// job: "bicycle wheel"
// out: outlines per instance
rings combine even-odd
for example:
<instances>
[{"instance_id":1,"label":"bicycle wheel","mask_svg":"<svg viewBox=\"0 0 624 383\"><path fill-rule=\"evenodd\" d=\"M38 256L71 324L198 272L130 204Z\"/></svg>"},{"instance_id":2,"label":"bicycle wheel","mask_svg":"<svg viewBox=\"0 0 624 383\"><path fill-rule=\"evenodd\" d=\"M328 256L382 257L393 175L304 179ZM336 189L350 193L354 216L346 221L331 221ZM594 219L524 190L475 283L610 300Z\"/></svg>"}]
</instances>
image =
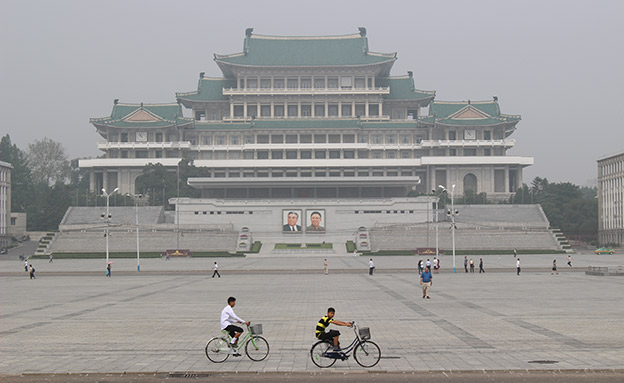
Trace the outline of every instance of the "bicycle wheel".
<instances>
[{"instance_id":1,"label":"bicycle wheel","mask_svg":"<svg viewBox=\"0 0 624 383\"><path fill-rule=\"evenodd\" d=\"M336 361L336 359L325 357L325 353L333 347L331 343L324 341L319 341L313 345L310 351L310 355L313 363L317 366L321 368L327 368L332 366Z\"/></svg>"},{"instance_id":2,"label":"bicycle wheel","mask_svg":"<svg viewBox=\"0 0 624 383\"><path fill-rule=\"evenodd\" d=\"M371 341L364 341L355 347L354 353L354 357L357 363L363 367L369 368L375 366L379 362L381 355L380 349L377 344Z\"/></svg>"},{"instance_id":3,"label":"bicycle wheel","mask_svg":"<svg viewBox=\"0 0 624 383\"><path fill-rule=\"evenodd\" d=\"M206 355L209 360L215 363L220 363L225 361L229 357L230 353L230 348L226 339L224 338L213 338L206 344L205 351Z\"/></svg>"},{"instance_id":4,"label":"bicycle wheel","mask_svg":"<svg viewBox=\"0 0 624 383\"><path fill-rule=\"evenodd\" d=\"M269 352L269 346L268 341L264 338L260 336L253 336L245 343L245 353L251 360L256 361L262 361L268 356Z\"/></svg>"}]
</instances>

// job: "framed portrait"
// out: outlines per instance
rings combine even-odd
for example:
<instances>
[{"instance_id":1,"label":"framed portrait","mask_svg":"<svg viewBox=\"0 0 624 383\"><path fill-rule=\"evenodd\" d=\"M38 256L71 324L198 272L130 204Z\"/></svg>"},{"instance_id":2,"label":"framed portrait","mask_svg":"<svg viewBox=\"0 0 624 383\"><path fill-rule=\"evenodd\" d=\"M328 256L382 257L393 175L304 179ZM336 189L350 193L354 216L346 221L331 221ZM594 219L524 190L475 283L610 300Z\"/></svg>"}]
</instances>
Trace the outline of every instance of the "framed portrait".
<instances>
[{"instance_id":1,"label":"framed portrait","mask_svg":"<svg viewBox=\"0 0 624 383\"><path fill-rule=\"evenodd\" d=\"M298 209L292 209L288 210L282 210L282 232L287 233L301 233L303 230L303 223L302 210Z\"/></svg>"},{"instance_id":2,"label":"framed portrait","mask_svg":"<svg viewBox=\"0 0 624 383\"><path fill-rule=\"evenodd\" d=\"M324 209L307 209L306 212L306 222L307 224L306 229L306 233L325 233L326 221L326 215Z\"/></svg>"}]
</instances>

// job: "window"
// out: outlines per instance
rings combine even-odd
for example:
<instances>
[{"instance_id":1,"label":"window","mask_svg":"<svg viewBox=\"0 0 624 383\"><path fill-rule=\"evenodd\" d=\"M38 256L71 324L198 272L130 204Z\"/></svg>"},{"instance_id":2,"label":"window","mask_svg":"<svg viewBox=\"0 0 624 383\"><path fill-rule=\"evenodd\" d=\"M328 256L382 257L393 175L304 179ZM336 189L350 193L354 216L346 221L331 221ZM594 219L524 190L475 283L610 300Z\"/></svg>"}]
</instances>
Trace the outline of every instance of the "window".
<instances>
[{"instance_id":1,"label":"window","mask_svg":"<svg viewBox=\"0 0 624 383\"><path fill-rule=\"evenodd\" d=\"M358 143L368 143L368 135L364 134L358 134Z\"/></svg>"},{"instance_id":2,"label":"window","mask_svg":"<svg viewBox=\"0 0 624 383\"><path fill-rule=\"evenodd\" d=\"M343 154L344 158L347 159L351 159L355 157L355 152L353 151L344 151Z\"/></svg>"},{"instance_id":3,"label":"window","mask_svg":"<svg viewBox=\"0 0 624 383\"><path fill-rule=\"evenodd\" d=\"M202 145L211 145L212 141L212 137L210 136L202 136L201 139Z\"/></svg>"},{"instance_id":4,"label":"window","mask_svg":"<svg viewBox=\"0 0 624 383\"><path fill-rule=\"evenodd\" d=\"M383 158L382 157L382 152L380 151L373 151L372 154L372 158L377 159Z\"/></svg>"},{"instance_id":5,"label":"window","mask_svg":"<svg viewBox=\"0 0 624 383\"><path fill-rule=\"evenodd\" d=\"M315 177L324 177L326 176L326 172L323 170L316 170L315 173Z\"/></svg>"},{"instance_id":6,"label":"window","mask_svg":"<svg viewBox=\"0 0 624 383\"><path fill-rule=\"evenodd\" d=\"M329 134L329 143L340 143L340 134Z\"/></svg>"},{"instance_id":7,"label":"window","mask_svg":"<svg viewBox=\"0 0 624 383\"><path fill-rule=\"evenodd\" d=\"M382 139L381 135L373 135L372 138L372 144L377 145L381 144L382 143Z\"/></svg>"},{"instance_id":8,"label":"window","mask_svg":"<svg viewBox=\"0 0 624 383\"><path fill-rule=\"evenodd\" d=\"M291 117L297 117L298 115L298 105L288 105L288 116Z\"/></svg>"},{"instance_id":9,"label":"window","mask_svg":"<svg viewBox=\"0 0 624 383\"><path fill-rule=\"evenodd\" d=\"M323 77L315 77L314 80L314 87L318 89L324 89L325 87L325 78Z\"/></svg>"},{"instance_id":10,"label":"window","mask_svg":"<svg viewBox=\"0 0 624 383\"><path fill-rule=\"evenodd\" d=\"M311 151L301 151L300 154L300 158L303 159L311 159L312 157Z\"/></svg>"},{"instance_id":11,"label":"window","mask_svg":"<svg viewBox=\"0 0 624 383\"><path fill-rule=\"evenodd\" d=\"M128 142L128 133L121 133L120 138L120 142Z\"/></svg>"},{"instance_id":12,"label":"window","mask_svg":"<svg viewBox=\"0 0 624 383\"><path fill-rule=\"evenodd\" d=\"M326 135L322 135L316 134L318 135L314 135L314 142L317 143L326 143Z\"/></svg>"},{"instance_id":13,"label":"window","mask_svg":"<svg viewBox=\"0 0 624 383\"><path fill-rule=\"evenodd\" d=\"M235 105L234 108L234 117L243 117L244 115L244 110L243 105Z\"/></svg>"},{"instance_id":14,"label":"window","mask_svg":"<svg viewBox=\"0 0 624 383\"><path fill-rule=\"evenodd\" d=\"M352 116L352 105L348 104L342 104L342 116Z\"/></svg>"},{"instance_id":15,"label":"window","mask_svg":"<svg viewBox=\"0 0 624 383\"><path fill-rule=\"evenodd\" d=\"M122 150L121 153L121 158L128 158L128 151L126 150Z\"/></svg>"},{"instance_id":16,"label":"window","mask_svg":"<svg viewBox=\"0 0 624 383\"><path fill-rule=\"evenodd\" d=\"M297 137L297 135L286 135L286 143L294 143L296 144L298 142Z\"/></svg>"},{"instance_id":17,"label":"window","mask_svg":"<svg viewBox=\"0 0 624 383\"><path fill-rule=\"evenodd\" d=\"M395 111L394 114L394 119L403 119L403 115L402 111Z\"/></svg>"},{"instance_id":18,"label":"window","mask_svg":"<svg viewBox=\"0 0 624 383\"><path fill-rule=\"evenodd\" d=\"M457 154L456 150L455 148L451 148L450 150L449 148L449 156L456 156Z\"/></svg>"},{"instance_id":19,"label":"window","mask_svg":"<svg viewBox=\"0 0 624 383\"><path fill-rule=\"evenodd\" d=\"M215 112L211 112L210 115L210 120L215 120L219 119L217 117L217 113Z\"/></svg>"},{"instance_id":20,"label":"window","mask_svg":"<svg viewBox=\"0 0 624 383\"><path fill-rule=\"evenodd\" d=\"M456 140L456 132L454 131L449 131L448 134L448 140L452 140L450 141Z\"/></svg>"},{"instance_id":21,"label":"window","mask_svg":"<svg viewBox=\"0 0 624 383\"><path fill-rule=\"evenodd\" d=\"M304 134L300 135L300 143L312 143L312 135L308 134Z\"/></svg>"},{"instance_id":22,"label":"window","mask_svg":"<svg viewBox=\"0 0 624 383\"><path fill-rule=\"evenodd\" d=\"M343 143L354 143L355 141L355 135L351 134L344 134L343 137Z\"/></svg>"},{"instance_id":23,"label":"window","mask_svg":"<svg viewBox=\"0 0 624 383\"><path fill-rule=\"evenodd\" d=\"M223 160L227 159L227 152L223 151L219 152L216 152L216 159Z\"/></svg>"},{"instance_id":24,"label":"window","mask_svg":"<svg viewBox=\"0 0 624 383\"><path fill-rule=\"evenodd\" d=\"M394 135L386 135L386 143L391 145L396 144L396 136Z\"/></svg>"},{"instance_id":25,"label":"window","mask_svg":"<svg viewBox=\"0 0 624 383\"><path fill-rule=\"evenodd\" d=\"M324 117L325 115L325 105L320 105L316 104L314 107L314 110L315 116Z\"/></svg>"},{"instance_id":26,"label":"window","mask_svg":"<svg viewBox=\"0 0 624 383\"><path fill-rule=\"evenodd\" d=\"M162 158L162 151L155 151L155 158Z\"/></svg>"},{"instance_id":27,"label":"window","mask_svg":"<svg viewBox=\"0 0 624 383\"><path fill-rule=\"evenodd\" d=\"M257 143L260 144L268 144L269 142L269 136L267 135L258 135L257 138Z\"/></svg>"},{"instance_id":28,"label":"window","mask_svg":"<svg viewBox=\"0 0 624 383\"><path fill-rule=\"evenodd\" d=\"M366 86L366 82L364 77L356 77L355 80L355 88L365 88Z\"/></svg>"},{"instance_id":29,"label":"window","mask_svg":"<svg viewBox=\"0 0 624 383\"><path fill-rule=\"evenodd\" d=\"M246 135L245 137L244 135L244 140L245 144L253 144L254 142L254 136L252 135Z\"/></svg>"},{"instance_id":30,"label":"window","mask_svg":"<svg viewBox=\"0 0 624 383\"><path fill-rule=\"evenodd\" d=\"M411 158L410 154L412 154L408 151L401 151L401 158L406 159L407 159Z\"/></svg>"},{"instance_id":31,"label":"window","mask_svg":"<svg viewBox=\"0 0 624 383\"><path fill-rule=\"evenodd\" d=\"M287 81L287 87L290 89L297 89L298 87L298 79L296 78L289 78Z\"/></svg>"},{"instance_id":32,"label":"window","mask_svg":"<svg viewBox=\"0 0 624 383\"><path fill-rule=\"evenodd\" d=\"M491 131L487 130L483 132L484 138L484 140L491 140Z\"/></svg>"},{"instance_id":33,"label":"window","mask_svg":"<svg viewBox=\"0 0 624 383\"><path fill-rule=\"evenodd\" d=\"M491 149L489 148L484 148L483 151L483 155L486 156L491 156Z\"/></svg>"},{"instance_id":34,"label":"window","mask_svg":"<svg viewBox=\"0 0 624 383\"><path fill-rule=\"evenodd\" d=\"M274 159L283 159L283 152L281 151L272 151L271 154L271 158Z\"/></svg>"},{"instance_id":35,"label":"window","mask_svg":"<svg viewBox=\"0 0 624 383\"><path fill-rule=\"evenodd\" d=\"M337 89L338 87L338 78L336 77L329 77L327 80L327 87L331 89Z\"/></svg>"},{"instance_id":36,"label":"window","mask_svg":"<svg viewBox=\"0 0 624 383\"><path fill-rule=\"evenodd\" d=\"M226 141L226 137L224 136L217 136L216 139L216 145L225 145Z\"/></svg>"},{"instance_id":37,"label":"window","mask_svg":"<svg viewBox=\"0 0 624 383\"><path fill-rule=\"evenodd\" d=\"M204 121L206 116L206 112L204 111L196 111L195 114L195 120L200 121Z\"/></svg>"},{"instance_id":38,"label":"window","mask_svg":"<svg viewBox=\"0 0 624 383\"><path fill-rule=\"evenodd\" d=\"M240 137L238 136L231 136L230 141L232 146L233 145L239 145L240 143Z\"/></svg>"},{"instance_id":39,"label":"window","mask_svg":"<svg viewBox=\"0 0 624 383\"><path fill-rule=\"evenodd\" d=\"M229 159L233 159L236 160L240 159L240 155L241 153L237 151L231 151L233 152L229 152Z\"/></svg>"},{"instance_id":40,"label":"window","mask_svg":"<svg viewBox=\"0 0 624 383\"><path fill-rule=\"evenodd\" d=\"M278 143L283 143L284 139L284 136L282 135L272 135L271 138L271 143L275 144Z\"/></svg>"},{"instance_id":41,"label":"window","mask_svg":"<svg viewBox=\"0 0 624 383\"><path fill-rule=\"evenodd\" d=\"M271 106L269 105L261 105L261 116L264 117L270 117L271 115Z\"/></svg>"},{"instance_id":42,"label":"window","mask_svg":"<svg viewBox=\"0 0 624 383\"><path fill-rule=\"evenodd\" d=\"M352 84L353 78L350 76L342 76L340 79L340 87L343 89L350 89L352 88Z\"/></svg>"},{"instance_id":43,"label":"window","mask_svg":"<svg viewBox=\"0 0 624 383\"><path fill-rule=\"evenodd\" d=\"M268 159L268 151L258 151L257 154L257 158L260 159Z\"/></svg>"},{"instance_id":44,"label":"window","mask_svg":"<svg viewBox=\"0 0 624 383\"><path fill-rule=\"evenodd\" d=\"M363 104L356 104L355 107L355 115L360 117L365 116L365 105Z\"/></svg>"},{"instance_id":45,"label":"window","mask_svg":"<svg viewBox=\"0 0 624 383\"><path fill-rule=\"evenodd\" d=\"M163 140L163 134L161 133L156 133L155 136L155 142L162 142Z\"/></svg>"},{"instance_id":46,"label":"window","mask_svg":"<svg viewBox=\"0 0 624 383\"><path fill-rule=\"evenodd\" d=\"M254 152L250 151L246 151L244 152L243 153L243 158L246 159L254 159Z\"/></svg>"},{"instance_id":47,"label":"window","mask_svg":"<svg viewBox=\"0 0 624 383\"><path fill-rule=\"evenodd\" d=\"M258 80L256 79L252 79L248 78L247 81L247 88L250 89L257 89L258 87Z\"/></svg>"},{"instance_id":48,"label":"window","mask_svg":"<svg viewBox=\"0 0 624 383\"><path fill-rule=\"evenodd\" d=\"M284 79L282 78L275 78L273 82L273 87L276 89L282 89L285 87L284 84Z\"/></svg>"},{"instance_id":49,"label":"window","mask_svg":"<svg viewBox=\"0 0 624 383\"><path fill-rule=\"evenodd\" d=\"M271 79L261 79L260 85L261 83L261 88L266 89L272 88L271 87Z\"/></svg>"},{"instance_id":50,"label":"window","mask_svg":"<svg viewBox=\"0 0 624 383\"><path fill-rule=\"evenodd\" d=\"M464 156L476 156L476 148L465 148L464 151Z\"/></svg>"},{"instance_id":51,"label":"window","mask_svg":"<svg viewBox=\"0 0 624 383\"><path fill-rule=\"evenodd\" d=\"M312 82L311 78L301 78L301 88L306 89L308 89L312 87Z\"/></svg>"},{"instance_id":52,"label":"window","mask_svg":"<svg viewBox=\"0 0 624 383\"><path fill-rule=\"evenodd\" d=\"M289 159L297 159L297 151L287 151L286 154L286 158Z\"/></svg>"},{"instance_id":53,"label":"window","mask_svg":"<svg viewBox=\"0 0 624 383\"><path fill-rule=\"evenodd\" d=\"M331 118L332 117L338 116L338 104L329 104L328 107L328 114Z\"/></svg>"},{"instance_id":54,"label":"window","mask_svg":"<svg viewBox=\"0 0 624 383\"><path fill-rule=\"evenodd\" d=\"M362 150L358 151L358 158L369 158L369 152L365 150Z\"/></svg>"},{"instance_id":55,"label":"window","mask_svg":"<svg viewBox=\"0 0 624 383\"><path fill-rule=\"evenodd\" d=\"M315 158L318 159L325 159L326 157L326 152L324 151L315 151Z\"/></svg>"},{"instance_id":56,"label":"window","mask_svg":"<svg viewBox=\"0 0 624 383\"><path fill-rule=\"evenodd\" d=\"M312 175L311 169L301 169L300 174L301 177L311 177Z\"/></svg>"},{"instance_id":57,"label":"window","mask_svg":"<svg viewBox=\"0 0 624 383\"><path fill-rule=\"evenodd\" d=\"M396 152L394 151L388 151L386 154L386 158L391 159L395 159L396 157Z\"/></svg>"},{"instance_id":58,"label":"window","mask_svg":"<svg viewBox=\"0 0 624 383\"><path fill-rule=\"evenodd\" d=\"M312 112L312 106L310 105L301 105L301 116L306 117L310 117Z\"/></svg>"},{"instance_id":59,"label":"window","mask_svg":"<svg viewBox=\"0 0 624 383\"><path fill-rule=\"evenodd\" d=\"M135 158L148 158L148 152L145 150L139 150L135 151Z\"/></svg>"},{"instance_id":60,"label":"window","mask_svg":"<svg viewBox=\"0 0 624 383\"><path fill-rule=\"evenodd\" d=\"M403 144L410 144L411 142L411 137L408 135L401 135L400 138L400 143Z\"/></svg>"},{"instance_id":61,"label":"window","mask_svg":"<svg viewBox=\"0 0 624 383\"><path fill-rule=\"evenodd\" d=\"M342 156L340 156L340 151L335 151L333 150L329 152L329 158L332 159L338 159Z\"/></svg>"},{"instance_id":62,"label":"window","mask_svg":"<svg viewBox=\"0 0 624 383\"><path fill-rule=\"evenodd\" d=\"M377 104L370 104L369 107L369 115L372 116L379 116L379 105Z\"/></svg>"},{"instance_id":63,"label":"window","mask_svg":"<svg viewBox=\"0 0 624 383\"><path fill-rule=\"evenodd\" d=\"M283 117L284 115L284 105L278 104L279 105L274 105L274 116L279 117Z\"/></svg>"},{"instance_id":64,"label":"window","mask_svg":"<svg viewBox=\"0 0 624 383\"><path fill-rule=\"evenodd\" d=\"M369 172L366 170L359 170L358 172L358 176L361 177L367 177L369 176Z\"/></svg>"}]
</instances>

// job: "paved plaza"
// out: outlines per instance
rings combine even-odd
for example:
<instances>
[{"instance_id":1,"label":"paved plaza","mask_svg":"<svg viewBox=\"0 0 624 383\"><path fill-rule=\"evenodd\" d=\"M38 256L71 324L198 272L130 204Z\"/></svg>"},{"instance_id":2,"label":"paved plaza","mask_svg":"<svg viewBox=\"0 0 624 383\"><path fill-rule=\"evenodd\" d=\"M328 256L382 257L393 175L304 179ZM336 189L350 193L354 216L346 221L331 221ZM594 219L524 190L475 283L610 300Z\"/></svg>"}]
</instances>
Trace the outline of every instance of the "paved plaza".
<instances>
[{"instance_id":1,"label":"paved plaza","mask_svg":"<svg viewBox=\"0 0 624 383\"><path fill-rule=\"evenodd\" d=\"M368 276L368 257L328 257L330 275L322 275L322 256L179 259L141 259L141 273L136 273L136 259L114 260L112 278L104 277L104 260L32 260L37 270L37 280L29 280L18 259L0 259L0 374L59 373L280 372L321 372L310 360L309 350L314 341L314 326L329 306L335 307L337 320L353 320L371 329L372 339L380 345L383 359L372 370L380 372L580 369L624 370L624 277L585 276L584 269L589 265L614 267L624 264L624 255L602 256L573 253L573 269L566 266L567 255L521 255L523 272L517 277L513 255L484 255L486 274L463 273L463 257L457 257L457 274L451 273L452 257L442 256L443 273L435 275L431 300L422 300L415 267L419 257L375 257L376 275ZM246 357L230 358L223 364L212 364L203 353L207 339L219 333L219 315L229 295L237 296L236 314L247 320L262 324L271 349L268 359L254 363ZM331 366L333 372L360 372L364 369L351 359ZM343 345L353 339L352 329L338 327ZM211 278L213 261L219 262L222 278ZM551 277L552 258L558 259L560 275Z\"/></svg>"}]
</instances>

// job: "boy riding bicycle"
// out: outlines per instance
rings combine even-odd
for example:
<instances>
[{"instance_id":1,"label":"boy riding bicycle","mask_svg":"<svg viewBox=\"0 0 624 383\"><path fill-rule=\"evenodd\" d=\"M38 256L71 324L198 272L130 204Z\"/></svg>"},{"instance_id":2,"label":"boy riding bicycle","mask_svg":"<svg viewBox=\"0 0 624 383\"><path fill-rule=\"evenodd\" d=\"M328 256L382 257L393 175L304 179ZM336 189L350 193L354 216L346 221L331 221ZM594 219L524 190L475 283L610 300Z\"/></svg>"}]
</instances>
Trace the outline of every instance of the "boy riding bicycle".
<instances>
[{"instance_id":1,"label":"boy riding bicycle","mask_svg":"<svg viewBox=\"0 0 624 383\"><path fill-rule=\"evenodd\" d=\"M249 322L244 320L240 318L234 313L233 308L236 303L236 297L228 297L228 305L222 310L221 315L221 330L227 331L230 335L231 339L230 345L236 349L238 340L243 331L241 327L235 325L234 323L243 323L249 326Z\"/></svg>"},{"instance_id":2,"label":"boy riding bicycle","mask_svg":"<svg viewBox=\"0 0 624 383\"><path fill-rule=\"evenodd\" d=\"M353 323L349 322L344 322L333 319L335 314L335 310L332 306L327 311L327 315L322 317L317 324L316 329L315 335L317 339L329 341L329 340L333 340L334 351L340 350L339 344L339 340L340 332L335 330L330 330L325 333L325 329L331 324L342 326L346 326L351 327Z\"/></svg>"}]
</instances>

